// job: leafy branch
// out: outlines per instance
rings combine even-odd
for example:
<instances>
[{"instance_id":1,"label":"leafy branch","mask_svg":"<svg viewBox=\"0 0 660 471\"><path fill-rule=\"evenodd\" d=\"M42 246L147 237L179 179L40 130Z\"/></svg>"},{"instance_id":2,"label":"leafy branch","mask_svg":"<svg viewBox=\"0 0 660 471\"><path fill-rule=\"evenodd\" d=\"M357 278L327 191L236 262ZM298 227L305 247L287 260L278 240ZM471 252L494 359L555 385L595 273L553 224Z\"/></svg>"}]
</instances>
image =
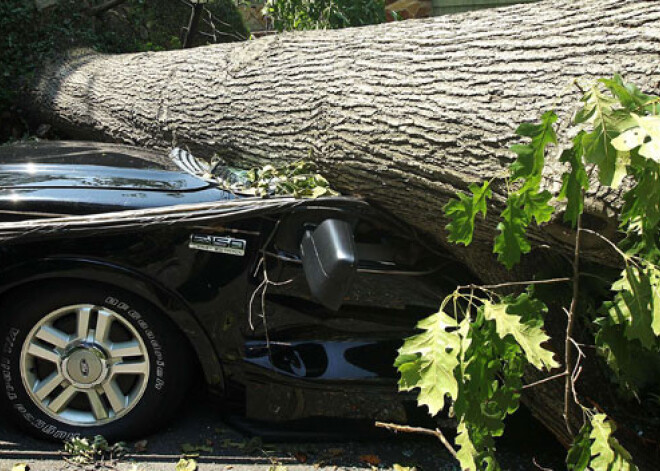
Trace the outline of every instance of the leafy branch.
<instances>
[{"instance_id":1,"label":"leafy branch","mask_svg":"<svg viewBox=\"0 0 660 471\"><path fill-rule=\"evenodd\" d=\"M610 286L611 299L604 303L595 322L591 320L598 352L611 368L622 390L634 395L658 379L638 364L640 357L660 366L660 99L645 94L617 76L601 80L586 89L571 124L576 131L569 147L564 149L559 160L567 166L556 200L542 185L548 147L558 143L554 127L558 117L553 110L545 112L537 123L522 123L515 133L527 141L510 147L517 156L503 182L507 190L506 205L500 215L492 250L503 265L510 269L533 247L525 234L534 221L539 227L551 220L556 206L565 205L563 219L575 229L571 276L545 280L459 287L443 301L438 312L418 323L420 333L405 340L395 363L400 373L399 389L418 392L417 401L434 416L444 411L456 417L459 426L454 446L441 440L465 470L499 469L495 455L494 438L504 433L504 418L518 410L520 391L557 379L564 379L564 417L569 434L574 435L570 420L574 406L582 410L583 422L566 459L569 470L637 470L630 455L613 436L615 424L604 412L583 406L576 385L583 369L584 352L573 336L577 317L583 315L579 300L581 288L580 253L582 233L590 233L606 241L621 256L625 266L619 279ZM548 372L561 366L545 346L549 339L543 327L547 307L534 295L534 285L571 282L572 292L564 338L564 370L528 385L522 383L524 367L529 366ZM621 242L616 243L597 232L583 227L584 199L594 173L601 185L615 188L627 181L620 221ZM486 218L494 180L473 185L444 206L449 242L467 245L472 243L477 215ZM498 293L498 289L527 288L517 295ZM420 432L400 426L398 430ZM438 436L435 430L421 432Z\"/></svg>"}]
</instances>

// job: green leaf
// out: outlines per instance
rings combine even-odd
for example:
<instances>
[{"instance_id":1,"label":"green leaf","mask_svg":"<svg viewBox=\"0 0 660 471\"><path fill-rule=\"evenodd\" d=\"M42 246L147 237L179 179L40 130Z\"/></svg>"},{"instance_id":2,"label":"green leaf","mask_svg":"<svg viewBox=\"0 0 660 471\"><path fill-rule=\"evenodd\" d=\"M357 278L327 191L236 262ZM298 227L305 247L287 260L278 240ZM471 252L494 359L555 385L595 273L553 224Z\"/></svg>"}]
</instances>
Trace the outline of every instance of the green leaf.
<instances>
[{"instance_id":1,"label":"green leaf","mask_svg":"<svg viewBox=\"0 0 660 471\"><path fill-rule=\"evenodd\" d=\"M483 311L486 319L494 321L498 335L503 339L508 335L512 336L525 353L528 362L540 370L545 368L549 370L560 366L553 358L554 354L541 345L550 339L542 328L543 323L540 319L541 312L547 308L539 301L531 299L527 294L523 294L509 303L505 302L496 304L485 301ZM518 314L525 315L525 319Z\"/></svg>"},{"instance_id":2,"label":"green leaf","mask_svg":"<svg viewBox=\"0 0 660 471\"><path fill-rule=\"evenodd\" d=\"M583 136L582 144L585 150L585 158L588 163L595 164L599 167L599 180L603 185L610 186L614 188L618 187L624 175L624 170L621 166L617 166L617 150L612 146L611 141L616 135L615 130L609 130L602 124L599 129Z\"/></svg>"},{"instance_id":3,"label":"green leaf","mask_svg":"<svg viewBox=\"0 0 660 471\"><path fill-rule=\"evenodd\" d=\"M521 198L518 194L511 194L507 201L507 206L501 215L503 220L498 224L497 228L499 232L495 239L494 252L498 254L498 260L505 265L509 269L519 262L522 254L530 252L531 246L526 237L526 229L529 223L529 219L527 213L523 210Z\"/></svg>"},{"instance_id":4,"label":"green leaf","mask_svg":"<svg viewBox=\"0 0 660 471\"><path fill-rule=\"evenodd\" d=\"M457 434L455 440L455 444L459 447L456 457L460 464L462 470L477 471L478 469L477 465L478 453L471 440L465 423L462 419L457 428Z\"/></svg>"},{"instance_id":5,"label":"green leaf","mask_svg":"<svg viewBox=\"0 0 660 471\"><path fill-rule=\"evenodd\" d=\"M620 391L624 396L632 398L632 395L637 393L646 388L657 388L660 384L660 355L658 355L658 341L654 350L648 350L637 340L630 340L625 333L626 325L612 322L610 318L601 318L596 321L598 328L595 340L598 347L598 352L603 358L614 374L615 380L621 387Z\"/></svg>"},{"instance_id":6,"label":"green leaf","mask_svg":"<svg viewBox=\"0 0 660 471\"><path fill-rule=\"evenodd\" d=\"M539 192L545 161L545 148L551 143L557 143L553 125L557 119L557 115L551 110L542 115L540 123L522 123L516 131L519 136L531 138L530 144L517 144L510 147L519 156L511 166L511 181L525 180L522 185L516 192L510 193L507 202L507 206L501 215L503 220L498 226L499 233L495 240L494 252L498 254L498 259L509 269L519 262L521 255L530 251L531 246L526 238L526 229L532 220L539 224L549 221L554 211L554 207L549 204L552 196L549 191Z\"/></svg>"},{"instance_id":7,"label":"green leaf","mask_svg":"<svg viewBox=\"0 0 660 471\"><path fill-rule=\"evenodd\" d=\"M589 187L588 176L586 172L582 158L583 153L582 142L584 133L582 130L573 140L573 146L563 152L559 161L570 164L571 171L567 172L562 175L562 187L558 198L567 200L567 203L564 215L564 221L570 222L574 228L577 226L578 217L583 211L584 202L583 191L587 191Z\"/></svg>"},{"instance_id":8,"label":"green leaf","mask_svg":"<svg viewBox=\"0 0 660 471\"><path fill-rule=\"evenodd\" d=\"M623 271L620 279L613 284L612 288L616 293L613 302L605 304L606 312L613 323L625 325L625 335L630 340L639 340L644 347L650 350L654 348L656 343L656 337L660 335L660 272L656 266L645 262L641 267L629 266Z\"/></svg>"},{"instance_id":9,"label":"green leaf","mask_svg":"<svg viewBox=\"0 0 660 471\"><path fill-rule=\"evenodd\" d=\"M418 404L427 406L430 414L434 416L444 408L446 395L450 398L456 398L458 391L458 385L454 373L455 368L459 365L459 356L461 348L461 340L459 335L456 331L459 325L456 320L449 316L441 309L436 313L418 323L417 327L425 331L406 339L400 349L396 365L401 375L398 388L403 391L408 391L419 387Z\"/></svg>"},{"instance_id":10,"label":"green leaf","mask_svg":"<svg viewBox=\"0 0 660 471\"><path fill-rule=\"evenodd\" d=\"M633 112L643 109L652 101L658 97L643 94L634 84L625 84L620 75L615 74L612 79L600 79L599 82L603 83L619 101L622 106ZM652 112L652 110L647 110L648 112Z\"/></svg>"},{"instance_id":11,"label":"green leaf","mask_svg":"<svg viewBox=\"0 0 660 471\"><path fill-rule=\"evenodd\" d=\"M549 191L545 190L537 193L535 192L529 191L522 194L522 202L524 211L529 221L535 219L537 224L541 224L549 221L554 211L554 208L548 204L552 196Z\"/></svg>"},{"instance_id":12,"label":"green leaf","mask_svg":"<svg viewBox=\"0 0 660 471\"><path fill-rule=\"evenodd\" d=\"M471 196L464 193L458 193L458 200L452 199L445 205L444 210L445 214L450 220L446 227L449 232L448 238L450 242L461 243L467 246L471 243L473 237L475 218L480 212L485 218L487 210L487 200L493 195L488 181L481 186L472 183L468 188L472 194Z\"/></svg>"},{"instance_id":13,"label":"green leaf","mask_svg":"<svg viewBox=\"0 0 660 471\"><path fill-rule=\"evenodd\" d=\"M622 229L627 232L629 237L641 237L643 244L642 248L646 256L653 256L653 250L658 251L658 241L657 236L660 219L660 165L653 160L641 158L633 159L634 176L637 183L624 196L625 202L620 217Z\"/></svg>"},{"instance_id":14,"label":"green leaf","mask_svg":"<svg viewBox=\"0 0 660 471\"><path fill-rule=\"evenodd\" d=\"M614 424L608 420L606 414L596 414L591 419L592 430L590 434L591 443L591 454L592 458L589 466L596 471L604 470L629 471L636 471L637 467L632 462L632 458L628 452L619 443L612 435L615 430Z\"/></svg>"},{"instance_id":15,"label":"green leaf","mask_svg":"<svg viewBox=\"0 0 660 471\"><path fill-rule=\"evenodd\" d=\"M585 471L591 459L591 445L590 434L592 430L591 424L589 422L585 422L576 436L567 454L566 461L568 471Z\"/></svg>"},{"instance_id":16,"label":"green leaf","mask_svg":"<svg viewBox=\"0 0 660 471\"><path fill-rule=\"evenodd\" d=\"M599 179L602 184L607 186L618 187L626 173L625 161L621 161L621 156L610 142L617 137L620 132L631 127L631 120L629 112L613 108L618 104L617 100L602 93L595 85L582 99L585 103L582 109L576 116L574 121L577 125L593 118L593 129L589 132L582 134L581 144L583 149L586 162L597 165L599 169Z\"/></svg>"},{"instance_id":17,"label":"green leaf","mask_svg":"<svg viewBox=\"0 0 660 471\"><path fill-rule=\"evenodd\" d=\"M513 181L524 179L526 180L521 191L531 188L537 189L542 177L542 173L545 161L545 150L548 144L557 142L553 124L557 121L557 116L554 111L547 111L541 117L541 123L523 123L517 128L516 132L519 136L531 138L531 143L523 145L517 144L509 148L518 155L517 159L511 166L511 177Z\"/></svg>"}]
</instances>

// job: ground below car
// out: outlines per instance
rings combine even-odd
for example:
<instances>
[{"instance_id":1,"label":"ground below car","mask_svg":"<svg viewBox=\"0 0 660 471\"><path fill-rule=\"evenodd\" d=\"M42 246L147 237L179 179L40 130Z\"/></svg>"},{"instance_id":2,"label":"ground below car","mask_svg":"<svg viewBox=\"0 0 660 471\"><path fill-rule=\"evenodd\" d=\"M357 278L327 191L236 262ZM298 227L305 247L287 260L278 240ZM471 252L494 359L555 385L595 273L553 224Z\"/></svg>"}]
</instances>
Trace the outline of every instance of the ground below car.
<instances>
[{"instance_id":1,"label":"ground below car","mask_svg":"<svg viewBox=\"0 0 660 471\"><path fill-rule=\"evenodd\" d=\"M337 442L316 442L311 440L282 443L267 443L260 445L254 441L249 446L250 438L243 436L221 421L222 412L213 400L202 393L197 393L168 428L148 438L146 452L134 454L114 468L96 468L132 471L133 462L140 465L144 471L172 471L181 455L181 446L185 443L196 445L204 444L213 448L213 453L202 453L198 460L200 471L268 471L274 462L285 466L288 471L310 471L318 469L349 470L371 469L372 462L378 469L393 470L395 464L411 467L415 466L420 471L459 471L458 467L435 439L416 436L402 436L384 440L371 437L359 441ZM532 460L544 467L556 470L564 469L562 450L550 435L526 417L514 425L506 441L499 446L502 469L523 471L537 469ZM36 440L20 433L0 418L0 471L10 471L16 462L29 463L31 471L53 471L63 469L66 465L58 453L63 448L53 443Z\"/></svg>"}]
</instances>

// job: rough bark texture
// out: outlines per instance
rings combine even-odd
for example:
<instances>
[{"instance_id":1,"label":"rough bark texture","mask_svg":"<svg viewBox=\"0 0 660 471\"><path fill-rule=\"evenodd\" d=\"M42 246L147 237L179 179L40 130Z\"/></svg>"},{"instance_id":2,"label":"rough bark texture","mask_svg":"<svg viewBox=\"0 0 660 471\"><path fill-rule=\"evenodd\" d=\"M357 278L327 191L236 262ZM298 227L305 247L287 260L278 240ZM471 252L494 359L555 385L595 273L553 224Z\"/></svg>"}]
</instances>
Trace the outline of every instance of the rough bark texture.
<instances>
[{"instance_id":1,"label":"rough bark texture","mask_svg":"<svg viewBox=\"0 0 660 471\"><path fill-rule=\"evenodd\" d=\"M441 209L448 199L470 183L495 178L495 200L501 204L506 193L501 179L513 157L506 149L514 140L513 131L520 121L537 119L544 110L555 107L565 127L579 95L575 80L587 84L597 78L619 73L651 94L660 92L660 2L624 0L562 0L529 4L430 19L343 30L284 34L238 44L210 46L191 50L109 56L83 53L71 55L46 67L30 92L32 110L71 137L96 139L159 147L184 144L200 155L218 154L240 165L261 165L266 162L314 159L337 187L348 193L365 196L445 244L445 223ZM503 270L490 253L495 213L478 226L477 239L471 248L447 247L487 283L527 276L541 263L548 263L543 248L512 274ZM561 392L555 395L553 382L535 390L528 402L551 430L566 443L568 438L561 417ZM586 223L613 236L618 194L593 187ZM574 235L557 222L542 230L531 229L531 237L539 243L568 248ZM602 245L585 237L585 255L595 260L616 260ZM546 186L557 192L559 167L555 164L547 174ZM565 317L559 310L549 322L560 339Z\"/></svg>"}]
</instances>

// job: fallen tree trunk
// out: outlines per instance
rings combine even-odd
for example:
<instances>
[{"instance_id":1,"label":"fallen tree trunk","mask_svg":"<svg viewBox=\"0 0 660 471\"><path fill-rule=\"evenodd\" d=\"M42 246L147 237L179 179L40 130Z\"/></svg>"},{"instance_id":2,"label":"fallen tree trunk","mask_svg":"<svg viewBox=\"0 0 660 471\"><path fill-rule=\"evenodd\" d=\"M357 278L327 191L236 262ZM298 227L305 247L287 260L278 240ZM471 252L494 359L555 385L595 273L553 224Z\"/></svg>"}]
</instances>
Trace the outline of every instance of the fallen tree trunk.
<instances>
[{"instance_id":1,"label":"fallen tree trunk","mask_svg":"<svg viewBox=\"0 0 660 471\"><path fill-rule=\"evenodd\" d=\"M431 19L344 30L284 34L238 44L209 46L192 50L110 56L83 52L70 54L44 68L29 92L29 107L39 119L52 123L56 130L72 137L114 141L153 147L187 146L199 156L219 155L234 164L249 166L302 159L315 160L337 188L378 204L442 243L486 283L530 277L547 258L541 250L514 272L506 272L490 253L496 214L479 223L475 241L469 250L446 244L442 207L448 199L474 182L494 178L495 206L503 201L506 191L502 179L513 156L506 149L514 141L513 130L521 121L537 119L544 110L555 107L560 117L559 126L566 126L580 93L574 82L586 83L617 72L650 94L660 92L660 3L637 0L558 0ZM615 235L618 194L593 186L585 222L609 236ZM570 440L561 418L562 400L548 384L528 401L535 413L564 443ZM575 235L560 223L560 211L549 227L531 229L530 237L537 242L568 251ZM615 259L597 240L586 240L583 245L585 257L608 264ZM557 193L560 167L552 164L544 185ZM559 311L548 320L550 333L562 333L565 316Z\"/></svg>"}]
</instances>

